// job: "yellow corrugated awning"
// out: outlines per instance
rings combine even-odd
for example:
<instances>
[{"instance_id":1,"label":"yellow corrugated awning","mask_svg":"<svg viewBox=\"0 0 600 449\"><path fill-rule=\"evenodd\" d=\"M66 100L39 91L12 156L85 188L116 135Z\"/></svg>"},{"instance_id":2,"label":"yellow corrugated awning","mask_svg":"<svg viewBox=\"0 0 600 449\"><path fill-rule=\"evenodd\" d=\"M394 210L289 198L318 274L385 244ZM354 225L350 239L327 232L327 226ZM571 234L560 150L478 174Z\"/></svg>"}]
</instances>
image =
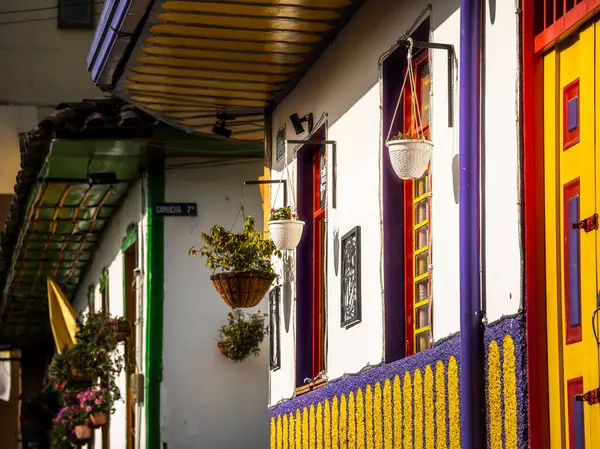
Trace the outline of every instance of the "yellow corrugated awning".
<instances>
[{"instance_id":1,"label":"yellow corrugated awning","mask_svg":"<svg viewBox=\"0 0 600 449\"><path fill-rule=\"evenodd\" d=\"M361 0L231 0L220 2L213 0L178 1L168 0L155 3L152 13L127 64L116 90L130 101L180 128L203 134L213 134L213 126L222 122L230 132L232 140L259 141L264 139L264 111L270 109L285 97L316 60L360 4Z\"/></svg>"}]
</instances>

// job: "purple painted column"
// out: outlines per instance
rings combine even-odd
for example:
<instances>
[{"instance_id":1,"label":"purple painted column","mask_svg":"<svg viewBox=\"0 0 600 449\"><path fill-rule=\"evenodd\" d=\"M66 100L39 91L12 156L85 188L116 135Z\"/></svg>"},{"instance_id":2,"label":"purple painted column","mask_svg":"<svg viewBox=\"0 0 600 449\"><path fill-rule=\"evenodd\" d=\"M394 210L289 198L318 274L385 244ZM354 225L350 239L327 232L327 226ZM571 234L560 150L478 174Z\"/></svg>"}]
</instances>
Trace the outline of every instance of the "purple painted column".
<instances>
[{"instance_id":1,"label":"purple painted column","mask_svg":"<svg viewBox=\"0 0 600 449\"><path fill-rule=\"evenodd\" d=\"M480 87L481 29L482 7L481 0L460 0L461 23L460 28L460 107L459 130L460 184L459 217L460 237L460 321L461 363L460 390L461 420L461 448L466 449L480 449L486 446L484 437L485 419L484 361L480 280L480 218L479 214L480 194L480 154Z\"/></svg>"}]
</instances>

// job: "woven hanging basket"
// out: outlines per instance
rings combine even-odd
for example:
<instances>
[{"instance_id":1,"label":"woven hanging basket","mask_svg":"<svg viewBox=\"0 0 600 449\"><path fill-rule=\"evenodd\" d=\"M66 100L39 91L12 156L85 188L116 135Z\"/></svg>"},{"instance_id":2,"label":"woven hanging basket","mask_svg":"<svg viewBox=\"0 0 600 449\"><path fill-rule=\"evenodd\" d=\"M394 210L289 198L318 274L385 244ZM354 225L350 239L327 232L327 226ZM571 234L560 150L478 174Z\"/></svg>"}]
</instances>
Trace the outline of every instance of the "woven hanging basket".
<instances>
[{"instance_id":1,"label":"woven hanging basket","mask_svg":"<svg viewBox=\"0 0 600 449\"><path fill-rule=\"evenodd\" d=\"M405 180L413 180L421 178L427 169L431 156L433 145L432 141L411 139L402 139L400 140L393 140L386 142L389 152L391 164L394 171L399 178Z\"/></svg>"},{"instance_id":2,"label":"woven hanging basket","mask_svg":"<svg viewBox=\"0 0 600 449\"><path fill-rule=\"evenodd\" d=\"M268 222L270 235L271 238L278 250L294 250L300 242L305 222L297 220L274 220Z\"/></svg>"},{"instance_id":3,"label":"woven hanging basket","mask_svg":"<svg viewBox=\"0 0 600 449\"><path fill-rule=\"evenodd\" d=\"M268 291L275 277L275 275L259 271L250 271L246 272L236 271L220 273L215 274L210 277L216 290L221 296L227 305L233 308L249 308L258 305Z\"/></svg>"}]
</instances>

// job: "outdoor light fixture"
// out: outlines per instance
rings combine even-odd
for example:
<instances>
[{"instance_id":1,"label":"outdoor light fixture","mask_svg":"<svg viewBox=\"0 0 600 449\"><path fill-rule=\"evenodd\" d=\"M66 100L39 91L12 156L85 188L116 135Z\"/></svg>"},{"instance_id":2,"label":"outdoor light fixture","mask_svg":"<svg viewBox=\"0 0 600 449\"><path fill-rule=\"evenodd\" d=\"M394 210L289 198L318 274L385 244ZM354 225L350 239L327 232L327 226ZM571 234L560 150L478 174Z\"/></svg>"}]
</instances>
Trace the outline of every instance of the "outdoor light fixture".
<instances>
[{"instance_id":1,"label":"outdoor light fixture","mask_svg":"<svg viewBox=\"0 0 600 449\"><path fill-rule=\"evenodd\" d=\"M307 121L308 125L308 133L310 134L313 129L313 114L311 113L305 115L305 116L301 118L295 113L289 116L291 121L297 135L302 133L305 131L302 123Z\"/></svg>"},{"instance_id":2,"label":"outdoor light fixture","mask_svg":"<svg viewBox=\"0 0 600 449\"><path fill-rule=\"evenodd\" d=\"M233 120L236 118L234 117L223 114L219 114L217 117L217 123L213 126L212 133L228 138L231 136L232 132L231 130L226 128L226 122L229 120Z\"/></svg>"},{"instance_id":3,"label":"outdoor light fixture","mask_svg":"<svg viewBox=\"0 0 600 449\"><path fill-rule=\"evenodd\" d=\"M113 172L105 172L103 173L88 173L87 177L89 185L103 185L118 184L118 179L117 174Z\"/></svg>"}]
</instances>

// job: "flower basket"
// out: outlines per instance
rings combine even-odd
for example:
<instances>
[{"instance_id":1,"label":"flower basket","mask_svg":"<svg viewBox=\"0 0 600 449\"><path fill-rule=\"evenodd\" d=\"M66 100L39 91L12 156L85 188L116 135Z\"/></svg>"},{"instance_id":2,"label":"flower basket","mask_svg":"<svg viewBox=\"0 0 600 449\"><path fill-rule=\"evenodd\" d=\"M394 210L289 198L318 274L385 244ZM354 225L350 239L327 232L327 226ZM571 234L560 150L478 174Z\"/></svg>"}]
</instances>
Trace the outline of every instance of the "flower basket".
<instances>
[{"instance_id":1,"label":"flower basket","mask_svg":"<svg viewBox=\"0 0 600 449\"><path fill-rule=\"evenodd\" d=\"M210 278L215 288L227 305L233 308L247 308L254 307L259 304L268 291L272 283L276 276L270 273L259 271L232 271L214 274Z\"/></svg>"},{"instance_id":2,"label":"flower basket","mask_svg":"<svg viewBox=\"0 0 600 449\"><path fill-rule=\"evenodd\" d=\"M131 325L129 321L122 320L118 319L112 319L104 324L104 332L113 336L117 342L123 342L127 340L131 334Z\"/></svg>"},{"instance_id":3,"label":"flower basket","mask_svg":"<svg viewBox=\"0 0 600 449\"><path fill-rule=\"evenodd\" d=\"M432 141L413 139L402 139L398 140L391 140L385 143L389 151L391 164L396 175L401 179L405 180L421 178L427 169L431 156L433 145Z\"/></svg>"},{"instance_id":4,"label":"flower basket","mask_svg":"<svg viewBox=\"0 0 600 449\"><path fill-rule=\"evenodd\" d=\"M76 442L86 442L90 440L92 435L92 430L88 425L82 424L84 425L80 425L74 426L73 430L74 438Z\"/></svg>"},{"instance_id":5,"label":"flower basket","mask_svg":"<svg viewBox=\"0 0 600 449\"><path fill-rule=\"evenodd\" d=\"M90 422L92 427L95 428L99 428L103 426L107 423L107 417L105 413L101 412L95 412L90 414Z\"/></svg>"},{"instance_id":6,"label":"flower basket","mask_svg":"<svg viewBox=\"0 0 600 449\"><path fill-rule=\"evenodd\" d=\"M224 343L220 342L218 342L217 345L219 351L221 355L225 356L225 347Z\"/></svg>"},{"instance_id":7,"label":"flower basket","mask_svg":"<svg viewBox=\"0 0 600 449\"><path fill-rule=\"evenodd\" d=\"M79 399L78 397L79 391L70 389L66 389L62 391L62 397L65 404L70 406L79 404Z\"/></svg>"},{"instance_id":8,"label":"flower basket","mask_svg":"<svg viewBox=\"0 0 600 449\"><path fill-rule=\"evenodd\" d=\"M73 382L80 383L91 383L93 378L81 370L77 368L72 368L71 371L71 379Z\"/></svg>"},{"instance_id":9,"label":"flower basket","mask_svg":"<svg viewBox=\"0 0 600 449\"><path fill-rule=\"evenodd\" d=\"M305 222L303 221L290 219L288 220L273 220L268 222L269 226L270 236L278 250L294 250L300 242Z\"/></svg>"}]
</instances>

